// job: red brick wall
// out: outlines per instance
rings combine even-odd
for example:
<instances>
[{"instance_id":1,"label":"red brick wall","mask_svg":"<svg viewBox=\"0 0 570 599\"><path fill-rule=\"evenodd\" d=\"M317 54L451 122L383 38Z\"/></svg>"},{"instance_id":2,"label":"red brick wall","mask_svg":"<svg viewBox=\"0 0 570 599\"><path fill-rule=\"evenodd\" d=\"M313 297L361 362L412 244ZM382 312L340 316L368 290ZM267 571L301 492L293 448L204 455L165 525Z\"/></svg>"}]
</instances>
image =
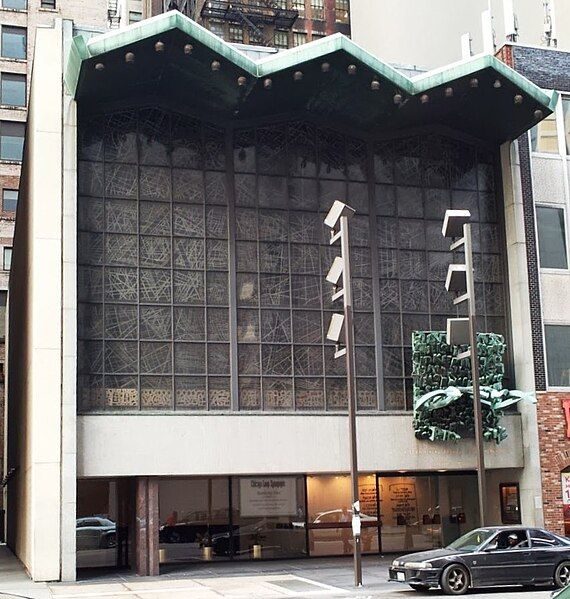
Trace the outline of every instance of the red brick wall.
<instances>
[{"instance_id":1,"label":"red brick wall","mask_svg":"<svg viewBox=\"0 0 570 599\"><path fill-rule=\"evenodd\" d=\"M564 400L570 401L570 392L543 392L537 394L538 402L538 423L541 471L543 492L543 505L546 528L560 534L564 534L564 523L562 505L561 471L570 466L570 440L567 436L567 426L563 404Z\"/></svg>"}]
</instances>

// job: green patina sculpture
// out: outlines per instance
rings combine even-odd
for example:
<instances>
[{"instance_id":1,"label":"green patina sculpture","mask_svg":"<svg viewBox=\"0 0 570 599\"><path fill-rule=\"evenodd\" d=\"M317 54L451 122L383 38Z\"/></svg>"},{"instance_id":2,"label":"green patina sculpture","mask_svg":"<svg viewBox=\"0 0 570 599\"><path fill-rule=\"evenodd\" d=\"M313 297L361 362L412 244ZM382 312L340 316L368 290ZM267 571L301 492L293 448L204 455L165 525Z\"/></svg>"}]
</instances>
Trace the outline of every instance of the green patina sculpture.
<instances>
[{"instance_id":1,"label":"green patina sculpture","mask_svg":"<svg viewBox=\"0 0 570 599\"><path fill-rule=\"evenodd\" d=\"M447 345L444 332L432 331L428 332L414 332L412 336L414 390L414 417L413 422L416 438L434 441L458 440L465 436L474 437L474 422L470 360L456 357L463 348ZM507 437L506 429L500 425L500 419L505 409L524 399L536 401L533 395L503 388L504 368L503 358L506 348L503 336L493 333L480 333L477 337L483 422L483 435L486 440L499 443Z\"/></svg>"}]
</instances>

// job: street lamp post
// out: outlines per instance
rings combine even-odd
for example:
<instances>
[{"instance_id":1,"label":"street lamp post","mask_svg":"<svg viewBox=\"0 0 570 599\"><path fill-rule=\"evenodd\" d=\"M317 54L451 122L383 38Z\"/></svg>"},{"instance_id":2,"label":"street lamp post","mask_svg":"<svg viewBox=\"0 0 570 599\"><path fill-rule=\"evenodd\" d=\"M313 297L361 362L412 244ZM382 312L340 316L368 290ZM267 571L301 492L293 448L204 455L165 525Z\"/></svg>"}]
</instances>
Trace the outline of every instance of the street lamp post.
<instances>
[{"instance_id":1,"label":"street lamp post","mask_svg":"<svg viewBox=\"0 0 570 599\"><path fill-rule=\"evenodd\" d=\"M348 221L356 213L352 208L339 201L335 201L324 222L331 230L330 245L340 241L341 255L335 258L326 279L330 283L334 285L333 301L343 299L344 310L342 315L337 313L333 314L327 335L328 339L335 342L335 359L345 356L346 360L350 450L351 483L352 495L352 527L354 550L354 578L356 587L362 586L361 535L360 506L358 484L357 446L356 425L356 390L353 313ZM344 335L344 344L340 341Z\"/></svg>"},{"instance_id":2,"label":"street lamp post","mask_svg":"<svg viewBox=\"0 0 570 599\"><path fill-rule=\"evenodd\" d=\"M470 219L472 214L467 210L446 210L442 232L444 237L453 239L449 250L453 251L463 246L465 255L465 264L450 264L445 283L447 291L455 293L454 305L467 301L468 313L468 318L455 318L447 320L447 344L452 345L469 345L469 350L458 354L458 359L470 358L472 378L475 439L477 455L478 498L479 502L480 526L485 526L486 520L485 502L486 498L486 482L484 458L482 413L480 391L477 340L475 294L472 239Z\"/></svg>"}]
</instances>

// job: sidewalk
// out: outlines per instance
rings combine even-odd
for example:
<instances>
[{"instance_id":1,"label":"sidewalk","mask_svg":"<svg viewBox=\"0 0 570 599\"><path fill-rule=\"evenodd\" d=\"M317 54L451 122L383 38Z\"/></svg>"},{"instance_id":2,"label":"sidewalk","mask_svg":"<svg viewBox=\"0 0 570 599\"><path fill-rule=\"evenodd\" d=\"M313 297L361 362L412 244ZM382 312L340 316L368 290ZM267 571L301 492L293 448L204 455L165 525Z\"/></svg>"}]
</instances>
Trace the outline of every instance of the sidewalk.
<instances>
[{"instance_id":1,"label":"sidewalk","mask_svg":"<svg viewBox=\"0 0 570 599\"><path fill-rule=\"evenodd\" d=\"M11 599L12 594L33 599L51 599L51 594L47 584L43 583L36 583L32 582L21 563L6 546L0 544L0 599Z\"/></svg>"},{"instance_id":2,"label":"sidewalk","mask_svg":"<svg viewBox=\"0 0 570 599\"><path fill-rule=\"evenodd\" d=\"M21 564L5 547L0 547L0 599L14 599L20 597L39 599L249 599L310 598L314 597L368 599L412 599L431 596L440 597L439 592L417 593L406 586L386 582L389 560L370 555L363 559L364 588L354 589L352 558L319 558L306 560L251 562L200 563L175 566L163 566L159 577L140 578L128 571L84 571L84 578L75 583L34 583L30 581ZM520 589L500 589L482 592L471 591L468 597L480 599L548 599L551 590L524 592Z\"/></svg>"}]
</instances>

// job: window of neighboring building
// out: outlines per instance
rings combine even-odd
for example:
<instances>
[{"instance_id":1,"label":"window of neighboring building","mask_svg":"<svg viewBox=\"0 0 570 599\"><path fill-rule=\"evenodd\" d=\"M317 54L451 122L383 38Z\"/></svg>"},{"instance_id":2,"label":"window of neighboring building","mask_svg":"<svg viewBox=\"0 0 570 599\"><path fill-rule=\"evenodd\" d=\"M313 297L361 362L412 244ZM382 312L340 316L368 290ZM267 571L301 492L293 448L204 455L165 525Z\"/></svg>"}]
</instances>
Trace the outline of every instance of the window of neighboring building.
<instances>
[{"instance_id":1,"label":"window of neighboring building","mask_svg":"<svg viewBox=\"0 0 570 599\"><path fill-rule=\"evenodd\" d=\"M18 190L4 189L2 191L2 210L5 212L16 212L18 199Z\"/></svg>"},{"instance_id":2,"label":"window of neighboring building","mask_svg":"<svg viewBox=\"0 0 570 599\"><path fill-rule=\"evenodd\" d=\"M566 138L566 154L570 155L570 98L565 98L562 102L562 111L564 115L564 135Z\"/></svg>"},{"instance_id":3,"label":"window of neighboring building","mask_svg":"<svg viewBox=\"0 0 570 599\"><path fill-rule=\"evenodd\" d=\"M285 10L287 9L287 0L277 0L277 4L278 8Z\"/></svg>"},{"instance_id":4,"label":"window of neighboring building","mask_svg":"<svg viewBox=\"0 0 570 599\"><path fill-rule=\"evenodd\" d=\"M0 291L0 339L5 339L6 321L6 313L7 295L7 291Z\"/></svg>"},{"instance_id":5,"label":"window of neighboring building","mask_svg":"<svg viewBox=\"0 0 570 599\"><path fill-rule=\"evenodd\" d=\"M12 247L4 247L3 250L3 269L7 271L9 271L11 266L12 256Z\"/></svg>"},{"instance_id":6,"label":"window of neighboring building","mask_svg":"<svg viewBox=\"0 0 570 599\"><path fill-rule=\"evenodd\" d=\"M558 139L555 114L553 113L547 117L531 129L531 148L533 152L548 153L558 153Z\"/></svg>"},{"instance_id":7,"label":"window of neighboring building","mask_svg":"<svg viewBox=\"0 0 570 599\"><path fill-rule=\"evenodd\" d=\"M223 39L224 39L225 36L224 27L223 23L216 21L210 21L209 26L210 31L219 37Z\"/></svg>"},{"instance_id":8,"label":"window of neighboring building","mask_svg":"<svg viewBox=\"0 0 570 599\"><path fill-rule=\"evenodd\" d=\"M276 30L274 33L274 43L275 47L285 49L289 48L289 39L287 31L282 31Z\"/></svg>"},{"instance_id":9,"label":"window of neighboring building","mask_svg":"<svg viewBox=\"0 0 570 599\"><path fill-rule=\"evenodd\" d=\"M293 35L293 46L299 46L304 44L307 43L307 35L306 33L294 32Z\"/></svg>"},{"instance_id":10,"label":"window of neighboring building","mask_svg":"<svg viewBox=\"0 0 570 599\"><path fill-rule=\"evenodd\" d=\"M312 16L313 19L324 19L324 0L311 0L311 4Z\"/></svg>"},{"instance_id":11,"label":"window of neighboring building","mask_svg":"<svg viewBox=\"0 0 570 599\"><path fill-rule=\"evenodd\" d=\"M545 338L548 376L548 384L552 387L570 387L570 352L567 351L570 346L570 325L545 325Z\"/></svg>"},{"instance_id":12,"label":"window of neighboring building","mask_svg":"<svg viewBox=\"0 0 570 599\"><path fill-rule=\"evenodd\" d=\"M0 159L5 160L18 161L22 160L25 131L25 124L23 123L10 121L0 121Z\"/></svg>"},{"instance_id":13,"label":"window of neighboring building","mask_svg":"<svg viewBox=\"0 0 570 599\"><path fill-rule=\"evenodd\" d=\"M26 43L27 37L26 32L26 28L1 25L1 56L5 58L26 59Z\"/></svg>"},{"instance_id":14,"label":"window of neighboring building","mask_svg":"<svg viewBox=\"0 0 570 599\"><path fill-rule=\"evenodd\" d=\"M542 206L537 206L536 210L539 242L540 266L543 268L548 268L567 269L568 267L564 213L564 209Z\"/></svg>"},{"instance_id":15,"label":"window of neighboring building","mask_svg":"<svg viewBox=\"0 0 570 599\"><path fill-rule=\"evenodd\" d=\"M349 0L335 0L335 18L337 22L347 23L349 20Z\"/></svg>"},{"instance_id":16,"label":"window of neighboring building","mask_svg":"<svg viewBox=\"0 0 570 599\"><path fill-rule=\"evenodd\" d=\"M2 73L0 78L1 84L1 88L0 92L1 98L0 102L2 105L21 106L26 106L26 74Z\"/></svg>"},{"instance_id":17,"label":"window of neighboring building","mask_svg":"<svg viewBox=\"0 0 570 599\"><path fill-rule=\"evenodd\" d=\"M41 8L48 9L55 9L56 7L56 0L41 0Z\"/></svg>"},{"instance_id":18,"label":"window of neighboring building","mask_svg":"<svg viewBox=\"0 0 570 599\"><path fill-rule=\"evenodd\" d=\"M314 41L326 37L324 34L316 33L313 32L312 35L312 41Z\"/></svg>"},{"instance_id":19,"label":"window of neighboring building","mask_svg":"<svg viewBox=\"0 0 570 599\"><path fill-rule=\"evenodd\" d=\"M138 11L129 11L129 24L132 23L138 22L142 20L142 12Z\"/></svg>"},{"instance_id":20,"label":"window of neighboring building","mask_svg":"<svg viewBox=\"0 0 570 599\"><path fill-rule=\"evenodd\" d=\"M229 25L229 41L233 43L243 43L244 39L243 33L243 29L239 26L235 25Z\"/></svg>"},{"instance_id":21,"label":"window of neighboring building","mask_svg":"<svg viewBox=\"0 0 570 599\"><path fill-rule=\"evenodd\" d=\"M3 8L20 10L26 10L27 6L27 1L25 0L2 0L2 6Z\"/></svg>"},{"instance_id":22,"label":"window of neighboring building","mask_svg":"<svg viewBox=\"0 0 570 599\"><path fill-rule=\"evenodd\" d=\"M298 14L303 14L305 10L305 0L293 0L292 3L292 10L296 10L300 13Z\"/></svg>"}]
</instances>

